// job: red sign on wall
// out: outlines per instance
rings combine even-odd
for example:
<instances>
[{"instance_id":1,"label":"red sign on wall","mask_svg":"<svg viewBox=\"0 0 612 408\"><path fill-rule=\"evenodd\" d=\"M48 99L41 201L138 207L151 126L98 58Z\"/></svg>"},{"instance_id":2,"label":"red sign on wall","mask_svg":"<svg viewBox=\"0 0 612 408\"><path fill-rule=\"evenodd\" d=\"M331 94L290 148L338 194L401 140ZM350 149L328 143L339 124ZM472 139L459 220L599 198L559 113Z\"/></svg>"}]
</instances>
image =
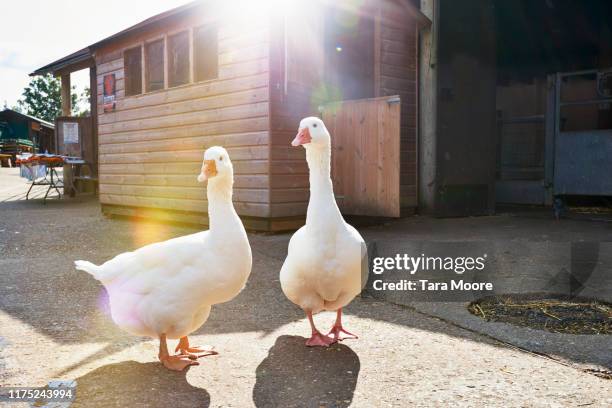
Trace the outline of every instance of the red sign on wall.
<instances>
[{"instance_id":1,"label":"red sign on wall","mask_svg":"<svg viewBox=\"0 0 612 408\"><path fill-rule=\"evenodd\" d=\"M115 73L112 74L108 74L103 77L103 109L105 113L115 111L116 88Z\"/></svg>"}]
</instances>

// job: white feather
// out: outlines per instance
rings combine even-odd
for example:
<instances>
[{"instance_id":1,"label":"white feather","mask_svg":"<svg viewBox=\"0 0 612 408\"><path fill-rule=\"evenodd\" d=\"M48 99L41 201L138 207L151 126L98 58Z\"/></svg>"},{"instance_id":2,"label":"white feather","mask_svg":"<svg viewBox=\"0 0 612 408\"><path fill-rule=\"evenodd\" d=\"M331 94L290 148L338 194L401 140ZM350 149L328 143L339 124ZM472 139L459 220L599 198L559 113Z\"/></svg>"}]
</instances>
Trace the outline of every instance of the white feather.
<instances>
[{"instance_id":1,"label":"white feather","mask_svg":"<svg viewBox=\"0 0 612 408\"><path fill-rule=\"evenodd\" d=\"M217 175L209 180L207 191L209 206L210 230L151 244L131 252L123 253L99 266L94 265L86 261L75 261L76 268L91 274L103 283L108 292L112 318L119 327L135 335L156 337L163 333L169 338L178 338L186 336L201 326L207 320L212 305L232 300L244 287L251 271L252 255L246 232L232 204L233 169L225 148L213 147L206 151L205 160L223 159L217 163Z\"/></svg>"},{"instance_id":2,"label":"white feather","mask_svg":"<svg viewBox=\"0 0 612 408\"><path fill-rule=\"evenodd\" d=\"M367 280L367 252L365 242L357 230L345 222L336 204L330 174L330 162L331 158L330 137L322 121L317 118L305 118L300 124L300 128L309 126L312 142L305 145L310 174L310 189L311 193L308 207L306 224L293 235L289 243L288 254L280 272L280 280L283 291L288 298L304 310L316 313L322 310L336 310L349 304L356 295L360 293Z\"/></svg>"}]
</instances>

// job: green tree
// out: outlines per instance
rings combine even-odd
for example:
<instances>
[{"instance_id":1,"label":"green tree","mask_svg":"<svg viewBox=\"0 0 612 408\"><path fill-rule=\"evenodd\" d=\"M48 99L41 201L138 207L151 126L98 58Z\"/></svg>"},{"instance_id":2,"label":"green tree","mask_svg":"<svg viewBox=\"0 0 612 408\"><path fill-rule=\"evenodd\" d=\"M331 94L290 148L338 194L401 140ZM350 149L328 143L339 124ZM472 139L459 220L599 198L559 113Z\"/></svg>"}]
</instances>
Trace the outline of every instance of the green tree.
<instances>
[{"instance_id":1,"label":"green tree","mask_svg":"<svg viewBox=\"0 0 612 408\"><path fill-rule=\"evenodd\" d=\"M25 113L50 122L54 121L56 117L61 115L61 83L60 79L48 74L47 75L34 77L22 93L23 99L18 100L18 107ZM77 94L71 91L71 105L73 109L77 108ZM73 85L72 90L76 89Z\"/></svg>"},{"instance_id":2,"label":"green tree","mask_svg":"<svg viewBox=\"0 0 612 408\"><path fill-rule=\"evenodd\" d=\"M91 115L90 114L90 89L89 87L85 87L79 98L79 102L78 100L80 106L85 106L85 108L84 109L79 111L76 115L82 117Z\"/></svg>"}]
</instances>

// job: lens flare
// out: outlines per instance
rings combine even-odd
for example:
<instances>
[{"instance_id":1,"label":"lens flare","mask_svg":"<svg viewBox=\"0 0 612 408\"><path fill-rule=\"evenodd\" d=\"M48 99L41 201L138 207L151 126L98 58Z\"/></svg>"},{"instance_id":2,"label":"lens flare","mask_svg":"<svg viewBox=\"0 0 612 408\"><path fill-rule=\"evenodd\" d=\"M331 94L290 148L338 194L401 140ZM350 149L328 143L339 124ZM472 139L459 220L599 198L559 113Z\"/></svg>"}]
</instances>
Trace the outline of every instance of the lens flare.
<instances>
[{"instance_id":1,"label":"lens flare","mask_svg":"<svg viewBox=\"0 0 612 408\"><path fill-rule=\"evenodd\" d=\"M139 248L152 243L164 241L172 237L170 233L168 225L160 222L141 220L136 220L133 224L133 228L131 234L132 238L132 242L135 248Z\"/></svg>"}]
</instances>

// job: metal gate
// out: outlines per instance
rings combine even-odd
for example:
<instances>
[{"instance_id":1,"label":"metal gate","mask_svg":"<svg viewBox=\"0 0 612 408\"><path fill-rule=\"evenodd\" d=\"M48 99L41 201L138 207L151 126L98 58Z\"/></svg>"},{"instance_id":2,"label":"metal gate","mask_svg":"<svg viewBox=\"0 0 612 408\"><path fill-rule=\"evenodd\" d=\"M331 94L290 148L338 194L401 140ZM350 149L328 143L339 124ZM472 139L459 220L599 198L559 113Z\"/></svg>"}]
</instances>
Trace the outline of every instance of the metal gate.
<instances>
[{"instance_id":1,"label":"metal gate","mask_svg":"<svg viewBox=\"0 0 612 408\"><path fill-rule=\"evenodd\" d=\"M582 71L556 74L554 92L554 116L550 130L554 138L554 148L550 149L551 157L547 159L548 174L552 173L553 195L581 195L608 196L612 194L612 71L586 70Z\"/></svg>"},{"instance_id":2,"label":"metal gate","mask_svg":"<svg viewBox=\"0 0 612 408\"><path fill-rule=\"evenodd\" d=\"M322 106L322 117L332 137L332 177L336 199L343 214L394 217L400 217L400 100L399 96L377 98L335 102Z\"/></svg>"}]
</instances>

